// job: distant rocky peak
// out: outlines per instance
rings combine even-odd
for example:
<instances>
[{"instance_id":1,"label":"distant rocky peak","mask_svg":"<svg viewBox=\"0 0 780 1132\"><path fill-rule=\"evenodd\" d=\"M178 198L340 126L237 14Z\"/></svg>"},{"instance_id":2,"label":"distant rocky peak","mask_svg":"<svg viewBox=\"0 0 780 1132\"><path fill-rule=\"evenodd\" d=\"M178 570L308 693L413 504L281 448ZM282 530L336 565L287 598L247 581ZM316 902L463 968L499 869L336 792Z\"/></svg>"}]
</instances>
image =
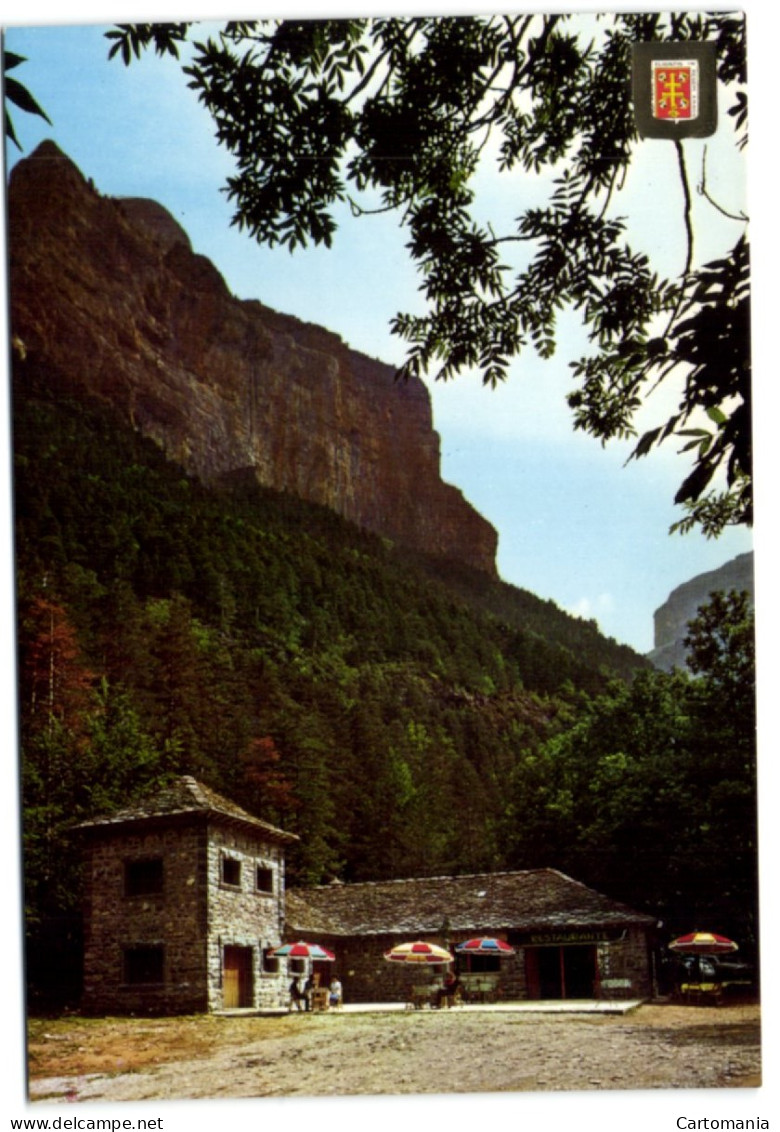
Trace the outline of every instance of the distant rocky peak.
<instances>
[{"instance_id":1,"label":"distant rocky peak","mask_svg":"<svg viewBox=\"0 0 780 1132\"><path fill-rule=\"evenodd\" d=\"M747 591L752 601L754 593L754 566L753 553L749 552L738 556L716 569L696 576L673 590L666 601L654 613L654 648L647 657L659 668L665 671L686 667L686 652L683 641L687 634L689 622L695 618L701 606L707 603L713 592Z\"/></svg>"}]
</instances>

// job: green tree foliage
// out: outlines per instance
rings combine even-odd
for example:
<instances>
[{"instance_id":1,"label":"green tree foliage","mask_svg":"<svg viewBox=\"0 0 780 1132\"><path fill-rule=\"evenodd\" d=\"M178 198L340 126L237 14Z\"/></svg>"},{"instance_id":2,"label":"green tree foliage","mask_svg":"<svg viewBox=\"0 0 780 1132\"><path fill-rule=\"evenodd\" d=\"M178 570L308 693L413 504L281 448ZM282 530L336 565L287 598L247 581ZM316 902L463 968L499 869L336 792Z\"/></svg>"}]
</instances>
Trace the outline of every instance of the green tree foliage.
<instances>
[{"instance_id":1,"label":"green tree foliage","mask_svg":"<svg viewBox=\"0 0 780 1132\"><path fill-rule=\"evenodd\" d=\"M391 329L409 344L402 375L430 372L445 380L466 369L478 369L489 386L505 379L511 359L531 349L546 359L554 353L560 312L574 309L587 329L592 349L572 366L577 384L569 399L575 426L601 439L637 437L633 456L643 457L659 444L682 437L693 464L675 496L687 513L675 527L685 530L696 524L712 536L729 524L752 521L747 241L741 231L730 253L712 264L694 265L691 192L683 142L674 141L682 182L680 218L683 273L672 279L658 278L647 255L630 247L628 223L614 207L639 144L631 106L631 50L633 42L707 40L717 47L717 71L739 150L746 142L744 21L738 14L650 14L591 17L565 15L228 22L206 40L188 25L123 25L108 32L114 54L129 62L147 47L186 58L182 68L214 122L217 139L236 160L225 190L235 207L234 222L258 240L295 249L310 243L331 246L344 204L357 216L392 210L406 230L427 312L396 315ZM490 161L516 203L514 224L502 228L497 215L486 221L476 179ZM673 375L685 388L677 411L639 436L635 417L651 392Z\"/></svg>"},{"instance_id":2,"label":"green tree foliage","mask_svg":"<svg viewBox=\"0 0 780 1132\"><path fill-rule=\"evenodd\" d=\"M705 678L704 686L711 690L711 698L721 696L725 710L737 710L740 716L748 724L755 714L755 639L754 616L749 596L746 592L732 591L728 593L715 593L688 626L688 631L683 643L687 651L687 665L691 671Z\"/></svg>"},{"instance_id":3,"label":"green tree foliage","mask_svg":"<svg viewBox=\"0 0 780 1132\"><path fill-rule=\"evenodd\" d=\"M288 858L288 881L360 880L555 865L615 896L682 921L699 909L739 935L755 859L752 733L746 723L752 688L749 614L734 598L724 599L690 626L695 678L654 673L643 659L599 635L594 627L511 587L440 562L426 563L310 504L258 489L210 492L99 406L67 400L30 362L19 362L14 389L15 481L26 892L32 980L46 976L51 937L80 904L78 821L121 806L171 773L192 773L265 819L301 836Z\"/></svg>"},{"instance_id":4,"label":"green tree foliage","mask_svg":"<svg viewBox=\"0 0 780 1132\"><path fill-rule=\"evenodd\" d=\"M698 677L692 685L691 714L696 740L696 756L708 803L702 810L701 831L713 854L727 846L727 861L720 897L724 904L738 899L741 892L750 916L751 932L757 932L757 857L755 620L748 594L734 592L714 594L691 623L686 641L690 668Z\"/></svg>"},{"instance_id":5,"label":"green tree foliage","mask_svg":"<svg viewBox=\"0 0 780 1132\"><path fill-rule=\"evenodd\" d=\"M22 751L23 848L25 861L27 930L34 937L48 918L80 912L81 894L79 882L80 846L72 831L75 822L126 804L137 793L162 778L158 748L144 730L130 696L118 686L110 686L104 678L98 682L81 649L71 620L64 606L50 597L21 598L18 634L20 653L20 712Z\"/></svg>"},{"instance_id":6,"label":"green tree foliage","mask_svg":"<svg viewBox=\"0 0 780 1132\"><path fill-rule=\"evenodd\" d=\"M750 950L757 942L757 852L753 620L744 594L714 594L692 623L689 636L691 676L686 673L640 673L630 685L615 682L606 693L585 703L573 725L518 762L512 777L509 852L515 861L553 864L629 902L656 912L672 934L697 928L734 934Z\"/></svg>"},{"instance_id":7,"label":"green tree foliage","mask_svg":"<svg viewBox=\"0 0 780 1132\"><path fill-rule=\"evenodd\" d=\"M68 400L29 361L19 361L14 393L16 542L20 592L23 738L29 775L40 776L47 758L70 758L83 783L94 773L94 791L80 795L73 816L124 803L136 770L140 783L170 773L194 773L268 820L302 835L289 863L291 879L386 877L446 869L489 868L500 862L498 835L506 776L520 744L533 744L558 724L560 700L578 686L594 694L606 687L607 673L626 675L646 663L630 650L600 636L595 627L529 595L444 563L424 561L340 520L334 513L253 487L213 493L166 461L154 445L121 426L101 407ZM63 645L52 669L48 612L51 605L62 625ZM51 745L68 728L63 750L43 750L48 727ZM26 797L30 807L40 805L31 779Z\"/></svg>"}]
</instances>

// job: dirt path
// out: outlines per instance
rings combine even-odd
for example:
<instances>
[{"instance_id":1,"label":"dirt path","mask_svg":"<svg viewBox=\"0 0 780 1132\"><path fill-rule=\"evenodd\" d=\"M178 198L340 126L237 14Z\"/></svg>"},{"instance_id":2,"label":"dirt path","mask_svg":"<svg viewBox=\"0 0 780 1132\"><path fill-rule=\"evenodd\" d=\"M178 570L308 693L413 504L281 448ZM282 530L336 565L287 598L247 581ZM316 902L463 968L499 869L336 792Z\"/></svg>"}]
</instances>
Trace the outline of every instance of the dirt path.
<instances>
[{"instance_id":1,"label":"dirt path","mask_svg":"<svg viewBox=\"0 0 780 1132\"><path fill-rule=\"evenodd\" d=\"M443 1012L299 1015L279 1018L89 1019L74 1018L32 1022L30 1033L30 1095L33 1100L125 1101L288 1096L402 1094L564 1090L698 1088L754 1086L760 1085L760 1027L758 1006L696 1007L645 1005L625 1016L604 1016Z\"/></svg>"}]
</instances>

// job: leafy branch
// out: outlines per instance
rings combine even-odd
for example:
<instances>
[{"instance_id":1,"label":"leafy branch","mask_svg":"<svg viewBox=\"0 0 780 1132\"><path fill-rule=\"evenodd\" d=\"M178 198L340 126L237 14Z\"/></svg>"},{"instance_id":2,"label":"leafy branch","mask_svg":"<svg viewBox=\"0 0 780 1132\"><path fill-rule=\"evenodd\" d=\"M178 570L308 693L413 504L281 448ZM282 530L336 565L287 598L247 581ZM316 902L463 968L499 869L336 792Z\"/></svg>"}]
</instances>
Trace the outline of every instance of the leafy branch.
<instances>
[{"instance_id":1,"label":"leafy branch","mask_svg":"<svg viewBox=\"0 0 780 1132\"><path fill-rule=\"evenodd\" d=\"M28 60L24 57L3 48L3 65L5 98L26 113L36 115L42 118L51 125L51 120L26 87L17 78L9 76L9 72ZM22 147L17 137L9 109L6 104L5 113L5 134L16 146L20 151Z\"/></svg>"},{"instance_id":2,"label":"leafy branch","mask_svg":"<svg viewBox=\"0 0 780 1132\"><path fill-rule=\"evenodd\" d=\"M677 278L659 279L647 257L631 249L627 221L612 214L638 142L630 98L631 45L637 41L714 40L719 81L736 99L730 112L738 149L746 139L744 20L728 14L643 13L604 17L584 29L574 16L483 17L227 22L209 40L190 42L183 73L214 121L217 139L235 157L236 169L224 188L234 207L233 224L268 246L332 245L337 233L336 206L346 203L353 217L395 210L407 234L407 251L417 269L424 314L396 313L390 329L409 345L400 376L448 379L474 368L489 387L506 380L513 361L529 348L545 359L554 356L560 312L575 310L584 321L594 353L571 364L579 387L569 395L575 426L602 440L637 436L635 417L653 391L672 374L682 374L686 387L678 413L637 439L637 458L681 432L694 465L675 497L709 533L722 523L750 522L749 354L743 324L747 309L747 242L740 242L724 261L693 271L694 217L682 142L675 142L684 196L685 265ZM190 25L125 25L109 32L111 52L129 62L147 48L177 57ZM491 154L519 200L515 221L499 229L480 215L475 176ZM709 495L719 468L725 472L726 498L717 507ZM699 426L698 409L710 424L709 439L686 434ZM743 368L735 395L729 372ZM552 184L541 205L538 190ZM698 191L708 197L704 172Z\"/></svg>"}]
</instances>

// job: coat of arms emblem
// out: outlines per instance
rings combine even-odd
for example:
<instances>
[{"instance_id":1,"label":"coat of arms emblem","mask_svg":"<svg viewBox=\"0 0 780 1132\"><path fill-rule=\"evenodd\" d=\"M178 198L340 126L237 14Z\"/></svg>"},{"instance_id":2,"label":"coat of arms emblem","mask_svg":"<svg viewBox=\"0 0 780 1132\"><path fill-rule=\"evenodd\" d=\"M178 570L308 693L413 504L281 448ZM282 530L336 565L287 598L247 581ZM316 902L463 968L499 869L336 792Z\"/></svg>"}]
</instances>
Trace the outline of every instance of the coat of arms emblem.
<instances>
[{"instance_id":1,"label":"coat of arms emblem","mask_svg":"<svg viewBox=\"0 0 780 1132\"><path fill-rule=\"evenodd\" d=\"M653 60L652 65L652 114L655 119L677 122L690 121L698 117L699 107L699 68L696 60Z\"/></svg>"},{"instance_id":2,"label":"coat of arms emblem","mask_svg":"<svg viewBox=\"0 0 780 1132\"><path fill-rule=\"evenodd\" d=\"M715 46L711 41L658 41L632 44L632 89L635 120L640 136L673 139L688 137L705 137L714 133L717 126L717 87Z\"/></svg>"}]
</instances>

